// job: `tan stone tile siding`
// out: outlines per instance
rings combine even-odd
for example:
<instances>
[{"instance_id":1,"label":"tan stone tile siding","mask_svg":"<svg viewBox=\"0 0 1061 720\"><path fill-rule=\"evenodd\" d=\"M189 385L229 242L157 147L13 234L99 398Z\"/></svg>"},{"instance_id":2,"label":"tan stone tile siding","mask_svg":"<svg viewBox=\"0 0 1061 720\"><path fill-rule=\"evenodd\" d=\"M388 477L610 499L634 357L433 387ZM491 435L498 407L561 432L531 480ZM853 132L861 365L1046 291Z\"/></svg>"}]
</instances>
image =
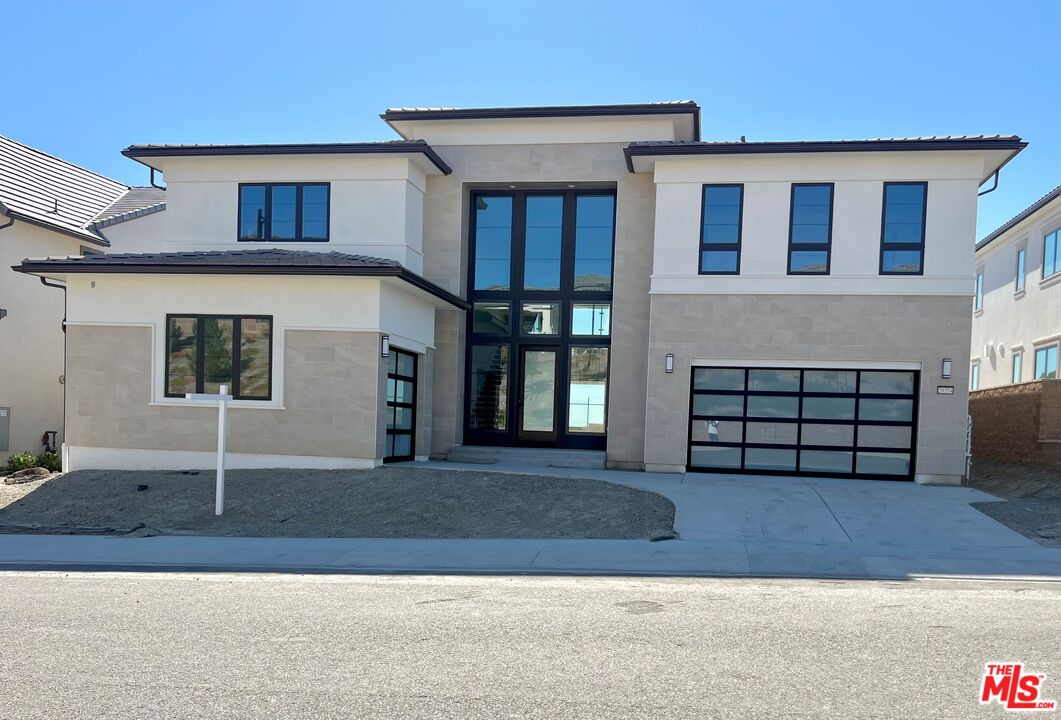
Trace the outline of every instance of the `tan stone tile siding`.
<instances>
[{"instance_id":1,"label":"tan stone tile siding","mask_svg":"<svg viewBox=\"0 0 1061 720\"><path fill-rule=\"evenodd\" d=\"M624 143L476 146L447 146L438 150L455 171L449 176L428 176L424 207L424 276L450 291L466 296L470 192L477 186L539 183L543 186L564 187L573 182L616 188L617 200L614 258L611 362L608 414L608 460L613 466L640 467L643 460L645 417L645 390L643 382L615 382L616 378L644 378L646 374L645 338L648 332L648 292L651 273L655 199L655 187L649 174L628 174L622 151ZM441 454L460 441L463 431L465 322L463 313L443 311L437 312L432 439L432 453Z\"/></svg>"},{"instance_id":2,"label":"tan stone tile siding","mask_svg":"<svg viewBox=\"0 0 1061 720\"><path fill-rule=\"evenodd\" d=\"M980 458L1016 463L1023 463L1048 469L1061 470L1061 380L1047 379L970 392L970 414L973 420L972 439L973 462Z\"/></svg>"},{"instance_id":3,"label":"tan stone tile siding","mask_svg":"<svg viewBox=\"0 0 1061 720\"><path fill-rule=\"evenodd\" d=\"M284 352L284 409L231 408L229 418L228 450L235 453L299 455L348 458L382 458L385 424L380 422L385 399L386 364L380 359L378 333L288 330L274 340L274 352ZM216 447L216 411L212 409L151 404L151 330L146 327L130 327L73 325L68 328L67 415L67 442L76 446L168 450L213 451Z\"/></svg>"},{"instance_id":4,"label":"tan stone tile siding","mask_svg":"<svg viewBox=\"0 0 1061 720\"><path fill-rule=\"evenodd\" d=\"M798 360L922 362L916 472L920 475L959 477L964 473L965 434L968 399L968 372L960 361L969 346L971 298L960 297L896 296L727 295L653 295L651 300L645 464L679 466L686 464L691 362L694 358L738 360L782 360L796 365ZM941 379L941 360L946 357L954 359L952 379ZM674 374L664 373L665 354L675 354ZM954 395L936 395L939 384L955 386Z\"/></svg>"}]
</instances>

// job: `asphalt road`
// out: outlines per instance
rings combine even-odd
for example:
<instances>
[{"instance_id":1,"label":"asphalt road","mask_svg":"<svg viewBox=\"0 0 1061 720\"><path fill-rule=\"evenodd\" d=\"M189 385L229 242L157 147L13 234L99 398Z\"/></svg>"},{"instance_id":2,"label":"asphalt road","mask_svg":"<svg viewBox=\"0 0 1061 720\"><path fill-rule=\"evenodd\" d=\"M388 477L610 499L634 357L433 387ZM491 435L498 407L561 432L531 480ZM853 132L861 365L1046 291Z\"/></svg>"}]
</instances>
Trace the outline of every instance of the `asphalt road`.
<instances>
[{"instance_id":1,"label":"asphalt road","mask_svg":"<svg viewBox=\"0 0 1061 720\"><path fill-rule=\"evenodd\" d=\"M880 718L986 718L1007 716L999 707L978 705L981 668L986 661L1022 660L1033 671L1046 673L1045 698L1061 699L1061 584L924 581L905 582L582 578L0 573L0 718L521 718Z\"/></svg>"}]
</instances>

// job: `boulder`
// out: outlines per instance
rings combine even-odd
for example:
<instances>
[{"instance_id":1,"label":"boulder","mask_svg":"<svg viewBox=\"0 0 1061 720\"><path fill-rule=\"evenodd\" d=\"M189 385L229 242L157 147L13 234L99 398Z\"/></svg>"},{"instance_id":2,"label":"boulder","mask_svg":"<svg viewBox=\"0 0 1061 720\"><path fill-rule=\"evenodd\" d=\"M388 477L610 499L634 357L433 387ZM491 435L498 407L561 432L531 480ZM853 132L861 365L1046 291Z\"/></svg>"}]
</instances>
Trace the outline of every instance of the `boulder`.
<instances>
[{"instance_id":1,"label":"boulder","mask_svg":"<svg viewBox=\"0 0 1061 720\"><path fill-rule=\"evenodd\" d=\"M4 478L4 483L9 485L26 483L38 481L51 475L52 471L46 469L41 467L34 467L15 472L9 475Z\"/></svg>"}]
</instances>

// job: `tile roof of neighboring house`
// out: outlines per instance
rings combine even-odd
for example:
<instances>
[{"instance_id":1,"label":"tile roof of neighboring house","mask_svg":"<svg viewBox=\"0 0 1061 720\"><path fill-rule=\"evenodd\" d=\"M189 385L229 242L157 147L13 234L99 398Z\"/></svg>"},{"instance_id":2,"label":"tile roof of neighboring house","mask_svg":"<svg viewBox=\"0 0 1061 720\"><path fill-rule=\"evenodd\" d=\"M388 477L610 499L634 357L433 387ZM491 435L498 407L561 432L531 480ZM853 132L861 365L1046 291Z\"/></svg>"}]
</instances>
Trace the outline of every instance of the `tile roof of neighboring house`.
<instances>
[{"instance_id":1,"label":"tile roof of neighboring house","mask_svg":"<svg viewBox=\"0 0 1061 720\"><path fill-rule=\"evenodd\" d=\"M112 225L120 218L129 219L149 207L164 209L164 194L153 188L131 188L124 184L0 135L0 214L67 234L97 245L108 246L107 240L95 232L95 225L104 215Z\"/></svg>"},{"instance_id":2,"label":"tile roof of neighboring house","mask_svg":"<svg viewBox=\"0 0 1061 720\"><path fill-rule=\"evenodd\" d=\"M624 149L629 170L633 173L633 156L640 156L787 153L946 150L1013 150L1015 154L1027 145L1019 136L1011 135L927 136L921 137L812 141L759 141L755 142L735 141L643 141L631 143Z\"/></svg>"},{"instance_id":3,"label":"tile roof of neighboring house","mask_svg":"<svg viewBox=\"0 0 1061 720\"><path fill-rule=\"evenodd\" d=\"M370 142L342 143L251 144L149 144L131 145L121 152L125 156L143 162L142 158L182 156L218 156L302 154L364 154L421 153L444 174L448 175L453 171L426 141L417 139Z\"/></svg>"},{"instance_id":4,"label":"tile roof of neighboring house","mask_svg":"<svg viewBox=\"0 0 1061 720\"><path fill-rule=\"evenodd\" d=\"M113 273L136 274L235 274L363 276L389 276L401 279L459 308L468 309L465 301L404 267L395 260L336 252L318 252L281 249L120 254L37 258L28 258L11 269L28 273Z\"/></svg>"},{"instance_id":5,"label":"tile roof of neighboring house","mask_svg":"<svg viewBox=\"0 0 1061 720\"><path fill-rule=\"evenodd\" d=\"M977 243L975 249L979 250L1054 200L1061 197L1061 184L1050 191L998 228Z\"/></svg>"},{"instance_id":6,"label":"tile roof of neighboring house","mask_svg":"<svg viewBox=\"0 0 1061 720\"><path fill-rule=\"evenodd\" d=\"M119 223L126 220L164 210L166 206L166 197L164 189L153 187L143 187L135 186L129 188L124 195L99 213L93 218L91 225L96 228L100 228Z\"/></svg>"}]
</instances>

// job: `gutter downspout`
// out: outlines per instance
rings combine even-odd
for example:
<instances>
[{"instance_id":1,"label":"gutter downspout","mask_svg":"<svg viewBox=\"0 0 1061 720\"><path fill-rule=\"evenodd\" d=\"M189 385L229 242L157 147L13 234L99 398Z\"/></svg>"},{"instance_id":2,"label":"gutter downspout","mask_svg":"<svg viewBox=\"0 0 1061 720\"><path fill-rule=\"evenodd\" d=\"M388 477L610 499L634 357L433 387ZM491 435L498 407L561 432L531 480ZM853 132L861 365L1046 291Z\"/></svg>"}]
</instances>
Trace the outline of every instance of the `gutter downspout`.
<instances>
[{"instance_id":1,"label":"gutter downspout","mask_svg":"<svg viewBox=\"0 0 1061 720\"><path fill-rule=\"evenodd\" d=\"M149 181L151 186L156 189L165 190L165 186L159 186L155 181L156 169L153 167L149 167L150 171L150 177Z\"/></svg>"},{"instance_id":2,"label":"gutter downspout","mask_svg":"<svg viewBox=\"0 0 1061 720\"><path fill-rule=\"evenodd\" d=\"M66 387L67 365L67 329L66 325L67 309L67 289L65 284L57 284L49 282L46 277L39 277L41 284L47 287L59 289L63 291L64 312L63 316L62 327L64 344L63 361L63 374L62 378L63 390L63 418L62 423L63 433L62 442L60 445L60 455L62 462L62 470L64 473L68 471L68 463L65 448L67 412L67 392Z\"/></svg>"},{"instance_id":3,"label":"gutter downspout","mask_svg":"<svg viewBox=\"0 0 1061 720\"><path fill-rule=\"evenodd\" d=\"M1001 167L992 174L993 183L992 187L986 190L978 192L978 197L980 197L990 193L994 191L998 188L999 183L999 179Z\"/></svg>"}]
</instances>

